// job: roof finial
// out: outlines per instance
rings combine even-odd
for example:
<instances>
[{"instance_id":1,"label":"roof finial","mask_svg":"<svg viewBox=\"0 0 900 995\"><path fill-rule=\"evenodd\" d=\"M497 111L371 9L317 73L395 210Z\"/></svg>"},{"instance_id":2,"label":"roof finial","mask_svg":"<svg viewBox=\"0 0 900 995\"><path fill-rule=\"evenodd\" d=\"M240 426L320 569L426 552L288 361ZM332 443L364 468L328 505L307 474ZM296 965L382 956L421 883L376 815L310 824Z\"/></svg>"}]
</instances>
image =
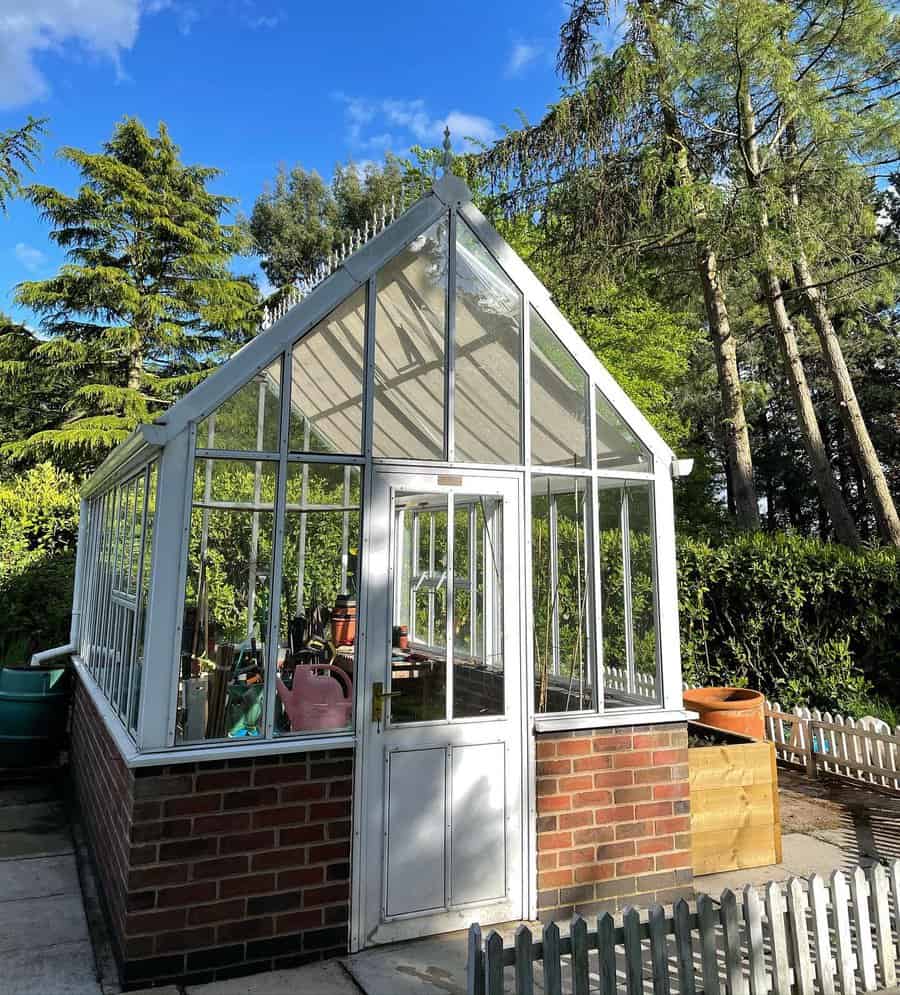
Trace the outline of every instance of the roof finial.
<instances>
[{"instance_id":1,"label":"roof finial","mask_svg":"<svg viewBox=\"0 0 900 995\"><path fill-rule=\"evenodd\" d=\"M441 163L444 175L451 171L452 163L452 155L449 125L445 125L443 147L443 153Z\"/></svg>"}]
</instances>

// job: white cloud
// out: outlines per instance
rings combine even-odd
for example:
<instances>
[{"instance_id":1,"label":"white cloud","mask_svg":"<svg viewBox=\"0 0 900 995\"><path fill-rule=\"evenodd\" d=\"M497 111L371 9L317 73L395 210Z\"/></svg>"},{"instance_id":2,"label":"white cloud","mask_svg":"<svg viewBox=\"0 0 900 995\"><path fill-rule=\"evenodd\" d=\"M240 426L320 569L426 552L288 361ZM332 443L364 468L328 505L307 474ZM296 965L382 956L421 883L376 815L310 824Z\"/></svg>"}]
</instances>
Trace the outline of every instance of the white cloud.
<instances>
[{"instance_id":1,"label":"white cloud","mask_svg":"<svg viewBox=\"0 0 900 995\"><path fill-rule=\"evenodd\" d=\"M40 250L23 242L19 242L15 245L14 254L24 268L30 273L35 273L42 268L45 263L47 258L45 254Z\"/></svg>"},{"instance_id":2,"label":"white cloud","mask_svg":"<svg viewBox=\"0 0 900 995\"><path fill-rule=\"evenodd\" d=\"M0 9L0 108L16 107L45 97L49 91L49 85L35 59L41 52L56 51L74 45L90 53L110 60L119 72L121 55L133 46L137 37L141 12L139 0L3 0ZM161 0L151 0L157 5Z\"/></svg>"},{"instance_id":3,"label":"white cloud","mask_svg":"<svg viewBox=\"0 0 900 995\"><path fill-rule=\"evenodd\" d=\"M472 143L490 143L498 134L496 126L486 117L454 109L442 116L433 115L423 99L367 99L338 92L333 96L344 105L347 128L347 140L351 145L383 151L394 145L404 151L410 144L437 145L442 141L444 128L449 127L454 145L458 151L470 147Z\"/></svg>"},{"instance_id":4,"label":"white cloud","mask_svg":"<svg viewBox=\"0 0 900 995\"><path fill-rule=\"evenodd\" d=\"M519 40L514 43L508 59L505 71L505 75L510 78L520 76L544 53L543 45Z\"/></svg>"}]
</instances>

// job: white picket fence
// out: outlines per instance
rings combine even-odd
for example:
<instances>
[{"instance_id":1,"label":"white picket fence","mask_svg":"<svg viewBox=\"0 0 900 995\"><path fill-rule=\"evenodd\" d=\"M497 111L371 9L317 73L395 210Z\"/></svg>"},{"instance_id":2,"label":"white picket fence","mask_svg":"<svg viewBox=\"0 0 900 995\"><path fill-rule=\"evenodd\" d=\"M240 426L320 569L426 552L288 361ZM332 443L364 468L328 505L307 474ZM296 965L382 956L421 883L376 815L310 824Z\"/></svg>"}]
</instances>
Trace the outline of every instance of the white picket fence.
<instances>
[{"instance_id":1,"label":"white picket fence","mask_svg":"<svg viewBox=\"0 0 900 995\"><path fill-rule=\"evenodd\" d=\"M820 875L767 884L762 895L750 885L739 896L727 889L718 901L701 894L695 902L679 901L669 916L659 905L642 914L632 907L625 910L619 923L609 913L600 916L593 931L586 920L576 915L566 936L551 922L536 940L527 926L518 927L513 945L506 947L500 934L492 931L484 942L479 924L471 925L468 938L467 995L532 995L536 991L552 995L739 995L856 995L896 987L900 893L900 860L887 867L877 863L866 871L858 867L848 875L836 870L827 882Z\"/></svg>"},{"instance_id":2,"label":"white picket fence","mask_svg":"<svg viewBox=\"0 0 900 995\"><path fill-rule=\"evenodd\" d=\"M823 772L849 778L892 791L900 791L900 726L895 729L893 735L872 727L884 725L867 719L854 720L841 715L797 706L790 712L783 711L777 702L766 702L766 737L774 743L778 757L786 762L803 764L811 777Z\"/></svg>"},{"instance_id":3,"label":"white picket fence","mask_svg":"<svg viewBox=\"0 0 900 995\"><path fill-rule=\"evenodd\" d=\"M646 673L638 671L634 672L634 687L630 690L627 667L604 666L603 677L604 687L617 691L634 693L647 698L655 698L657 689L656 675L652 673Z\"/></svg>"}]
</instances>

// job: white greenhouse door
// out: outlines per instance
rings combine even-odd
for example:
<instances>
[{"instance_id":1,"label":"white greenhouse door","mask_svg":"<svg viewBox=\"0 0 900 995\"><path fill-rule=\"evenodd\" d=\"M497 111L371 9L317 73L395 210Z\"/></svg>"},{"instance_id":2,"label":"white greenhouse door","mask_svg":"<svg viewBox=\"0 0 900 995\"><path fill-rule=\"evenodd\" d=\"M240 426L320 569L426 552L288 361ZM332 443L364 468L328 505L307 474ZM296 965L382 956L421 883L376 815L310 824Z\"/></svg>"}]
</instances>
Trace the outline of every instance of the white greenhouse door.
<instances>
[{"instance_id":1,"label":"white greenhouse door","mask_svg":"<svg viewBox=\"0 0 900 995\"><path fill-rule=\"evenodd\" d=\"M525 829L523 820L520 500L518 477L391 473L376 472L369 514L369 546L366 571L365 676L359 806L361 879L357 893L360 915L355 919L354 948L459 929L476 920L486 924L523 916ZM379 689L383 711L379 722Z\"/></svg>"}]
</instances>

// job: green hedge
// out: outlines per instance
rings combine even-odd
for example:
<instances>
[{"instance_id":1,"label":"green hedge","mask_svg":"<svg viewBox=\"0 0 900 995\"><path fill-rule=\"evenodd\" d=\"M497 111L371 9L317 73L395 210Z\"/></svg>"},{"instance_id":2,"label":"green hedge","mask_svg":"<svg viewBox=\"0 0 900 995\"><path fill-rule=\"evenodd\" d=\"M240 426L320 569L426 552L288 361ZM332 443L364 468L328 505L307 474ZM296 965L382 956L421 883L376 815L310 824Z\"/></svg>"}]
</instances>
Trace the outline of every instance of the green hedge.
<instances>
[{"instance_id":1,"label":"green hedge","mask_svg":"<svg viewBox=\"0 0 900 995\"><path fill-rule=\"evenodd\" d=\"M885 548L858 551L789 535L755 535L729 539L716 547L689 537L679 541L679 578L682 652L685 681L701 684L744 684L756 687L786 706L802 703L857 715L876 710L892 721L891 707L900 703L900 556ZM79 496L73 478L46 463L0 484L0 662L10 662L68 639ZM315 564L306 564L312 578Z\"/></svg>"},{"instance_id":2,"label":"green hedge","mask_svg":"<svg viewBox=\"0 0 900 995\"><path fill-rule=\"evenodd\" d=\"M68 641L74 571L74 555L78 526L78 493L73 477L46 464L42 464L16 477L0 481L0 663L20 663L36 650L61 644Z\"/></svg>"},{"instance_id":3,"label":"green hedge","mask_svg":"<svg viewBox=\"0 0 900 995\"><path fill-rule=\"evenodd\" d=\"M679 572L681 639L685 680L699 684L747 684L779 700L784 707L798 703L858 715L875 709L891 721L891 707L900 704L900 558L895 551L880 548L855 552L836 545L793 536L756 534L732 539L716 547L689 538L679 541Z\"/></svg>"}]
</instances>

